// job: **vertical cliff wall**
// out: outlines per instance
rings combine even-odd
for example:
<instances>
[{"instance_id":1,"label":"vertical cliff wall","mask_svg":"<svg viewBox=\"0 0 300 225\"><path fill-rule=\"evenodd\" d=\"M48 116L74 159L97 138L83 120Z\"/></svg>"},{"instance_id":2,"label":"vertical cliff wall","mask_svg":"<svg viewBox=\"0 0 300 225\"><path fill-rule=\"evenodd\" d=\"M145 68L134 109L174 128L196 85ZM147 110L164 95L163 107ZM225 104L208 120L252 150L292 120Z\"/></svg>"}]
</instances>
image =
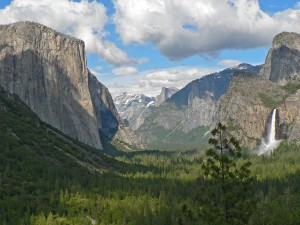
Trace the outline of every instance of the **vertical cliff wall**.
<instances>
[{"instance_id":1,"label":"vertical cliff wall","mask_svg":"<svg viewBox=\"0 0 300 225\"><path fill-rule=\"evenodd\" d=\"M4 87L9 92L17 95L44 121L57 128L70 136L95 147L101 148L101 143L98 135L96 118L88 87L88 72L83 41L58 33L53 30L39 24L26 22L22 22L9 25L0 26L0 85Z\"/></svg>"},{"instance_id":2,"label":"vertical cliff wall","mask_svg":"<svg viewBox=\"0 0 300 225\"><path fill-rule=\"evenodd\" d=\"M0 26L0 85L9 92L17 95L44 121L68 135L87 144L100 149L102 148L101 140L99 134L99 129L109 136L114 136L121 126L123 128L123 122L116 110L111 97L107 88L98 81L88 70L86 60L84 42L75 38L59 33L49 28L39 24L30 22L21 22L13 24Z\"/></svg>"},{"instance_id":3,"label":"vertical cliff wall","mask_svg":"<svg viewBox=\"0 0 300 225\"><path fill-rule=\"evenodd\" d=\"M267 79L277 83L280 85L285 85L291 81L300 81L300 35L296 33L282 32L274 37L271 49L269 51L268 55L267 55L265 64L260 72L260 76L265 79Z\"/></svg>"},{"instance_id":4,"label":"vertical cliff wall","mask_svg":"<svg viewBox=\"0 0 300 225\"><path fill-rule=\"evenodd\" d=\"M232 80L228 92L221 99L216 121L220 121L225 124L228 125L233 134L239 138L243 144L251 149L255 149L259 145L261 138L265 136L271 114L273 109L277 108L277 129L276 138L280 139L284 138L291 142L300 143L300 104L299 100L300 94L300 34L283 32L275 36L273 40L273 44L266 58L266 61L258 77L236 75Z\"/></svg>"}]
</instances>

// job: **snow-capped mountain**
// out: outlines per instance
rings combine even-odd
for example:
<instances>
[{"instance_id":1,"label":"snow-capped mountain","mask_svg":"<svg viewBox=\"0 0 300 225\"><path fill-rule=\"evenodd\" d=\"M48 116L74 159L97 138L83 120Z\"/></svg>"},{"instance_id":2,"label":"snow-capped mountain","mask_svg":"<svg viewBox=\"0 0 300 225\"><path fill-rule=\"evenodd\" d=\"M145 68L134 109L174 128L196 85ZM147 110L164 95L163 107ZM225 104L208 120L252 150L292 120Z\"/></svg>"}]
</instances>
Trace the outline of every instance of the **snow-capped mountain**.
<instances>
[{"instance_id":1,"label":"snow-capped mountain","mask_svg":"<svg viewBox=\"0 0 300 225\"><path fill-rule=\"evenodd\" d=\"M117 109L120 115L124 120L126 124L134 130L136 130L143 123L145 118L150 114L154 105L155 98L153 97L149 97L142 94L136 94L122 93L124 94L118 96L114 98L114 102Z\"/></svg>"},{"instance_id":2,"label":"snow-capped mountain","mask_svg":"<svg viewBox=\"0 0 300 225\"><path fill-rule=\"evenodd\" d=\"M120 115L128 126L134 130L138 129L144 122L145 118L149 116L151 112L178 91L178 89L169 87L163 87L160 94L156 97L149 97L142 94L134 94L124 93L114 98L114 102L117 109Z\"/></svg>"}]
</instances>

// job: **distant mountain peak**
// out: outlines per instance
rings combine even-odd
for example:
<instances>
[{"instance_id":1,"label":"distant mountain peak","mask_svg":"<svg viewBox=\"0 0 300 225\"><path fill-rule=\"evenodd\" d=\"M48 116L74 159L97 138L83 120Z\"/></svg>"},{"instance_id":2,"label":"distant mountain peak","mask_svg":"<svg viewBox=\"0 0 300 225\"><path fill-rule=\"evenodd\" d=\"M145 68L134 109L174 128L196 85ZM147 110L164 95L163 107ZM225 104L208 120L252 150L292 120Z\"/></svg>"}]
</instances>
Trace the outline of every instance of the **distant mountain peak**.
<instances>
[{"instance_id":1,"label":"distant mountain peak","mask_svg":"<svg viewBox=\"0 0 300 225\"><path fill-rule=\"evenodd\" d=\"M174 95L178 90L177 88L173 87L162 87L161 92L155 99L155 106L158 106L164 102L168 99L172 97L172 95Z\"/></svg>"},{"instance_id":2,"label":"distant mountain peak","mask_svg":"<svg viewBox=\"0 0 300 225\"><path fill-rule=\"evenodd\" d=\"M236 69L241 70L246 70L253 67L253 65L246 63L243 63L239 64L236 68Z\"/></svg>"},{"instance_id":3,"label":"distant mountain peak","mask_svg":"<svg viewBox=\"0 0 300 225\"><path fill-rule=\"evenodd\" d=\"M155 100L153 97L149 97L143 94L124 93L120 95L115 97L114 100L115 105L120 115L128 126L135 130L136 129L143 123L144 119L150 112Z\"/></svg>"}]
</instances>

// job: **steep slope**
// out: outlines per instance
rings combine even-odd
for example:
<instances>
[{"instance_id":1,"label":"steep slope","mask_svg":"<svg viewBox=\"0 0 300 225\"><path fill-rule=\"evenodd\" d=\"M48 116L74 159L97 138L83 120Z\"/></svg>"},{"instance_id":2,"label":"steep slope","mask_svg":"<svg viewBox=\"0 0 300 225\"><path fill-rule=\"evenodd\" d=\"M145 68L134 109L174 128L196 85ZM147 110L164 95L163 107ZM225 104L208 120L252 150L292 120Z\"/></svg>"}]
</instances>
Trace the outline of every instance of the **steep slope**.
<instances>
[{"instance_id":1,"label":"steep slope","mask_svg":"<svg viewBox=\"0 0 300 225\"><path fill-rule=\"evenodd\" d=\"M252 74L258 74L261 66L254 66L247 64L242 64L237 67L226 69L220 72L208 75L200 79L193 81L177 92L169 99L152 112L150 116L146 118L145 122L137 131L144 143L146 143L155 147L161 147L165 146L172 147L176 146L187 147L196 147L203 143L207 142L206 137L203 135L208 131L210 126L217 111L219 98L226 93L231 79L234 72L239 71L248 72Z\"/></svg>"},{"instance_id":2,"label":"steep slope","mask_svg":"<svg viewBox=\"0 0 300 225\"><path fill-rule=\"evenodd\" d=\"M273 41L273 45L266 59L266 63L262 69L259 77L236 76L232 81L229 89L226 95L221 98L219 112L217 119L229 126L234 134L239 136L239 138L243 140L243 144L251 149L255 149L259 145L261 138L265 137L268 125L270 122L271 113L274 108L277 108L276 123L276 135L277 139L287 139L292 142L300 142L300 137L299 133L300 129L300 105L299 101L300 93L300 83L298 80L298 74L300 74L300 68L297 64L299 58L299 54L293 54L300 50L300 40L299 35L292 33L283 33L276 36Z\"/></svg>"},{"instance_id":3,"label":"steep slope","mask_svg":"<svg viewBox=\"0 0 300 225\"><path fill-rule=\"evenodd\" d=\"M68 135L85 143L94 147L101 149L102 147L99 134L99 130L110 136L114 136L123 122L119 117L107 88L103 85L88 71L86 61L84 42L66 35L57 32L40 24L28 22L21 22L13 24L0 26L0 85L6 90L17 95L44 121Z\"/></svg>"},{"instance_id":4,"label":"steep slope","mask_svg":"<svg viewBox=\"0 0 300 225\"><path fill-rule=\"evenodd\" d=\"M20 100L18 96L9 94L0 87L0 199L0 224L31 224L20 219L30 211L33 215L42 212L46 213L53 209L51 199L53 196L58 197L61 191L70 190L76 190L93 188L97 187L99 191L103 185L103 180L110 179L113 175L130 169L127 164L118 161L106 156L99 150L86 145L65 135L58 130L40 120L37 115L33 113L29 107ZM14 215L8 218L7 215Z\"/></svg>"},{"instance_id":5,"label":"steep slope","mask_svg":"<svg viewBox=\"0 0 300 225\"><path fill-rule=\"evenodd\" d=\"M88 74L89 78L89 88L92 99L92 101L96 115L97 121L97 127L100 133L101 138L102 142L113 142L118 143L118 146L123 150L133 150L136 148L144 149L144 146L134 132L125 124L123 120L119 115L108 89L104 85L100 83L94 75L89 72ZM103 143L106 145L109 143Z\"/></svg>"},{"instance_id":6,"label":"steep slope","mask_svg":"<svg viewBox=\"0 0 300 225\"><path fill-rule=\"evenodd\" d=\"M0 86L0 129L1 137L0 139L1 161L6 157L5 153L7 151L11 152L20 151L20 154L28 154L38 158L44 162L53 163L54 166L62 166L61 161L70 161L79 167L91 172L102 174L109 170L116 171L121 164L114 160L104 155L96 149L82 143L62 133L62 132L40 120L36 114L25 104L20 99L17 95L12 95L7 92Z\"/></svg>"}]
</instances>

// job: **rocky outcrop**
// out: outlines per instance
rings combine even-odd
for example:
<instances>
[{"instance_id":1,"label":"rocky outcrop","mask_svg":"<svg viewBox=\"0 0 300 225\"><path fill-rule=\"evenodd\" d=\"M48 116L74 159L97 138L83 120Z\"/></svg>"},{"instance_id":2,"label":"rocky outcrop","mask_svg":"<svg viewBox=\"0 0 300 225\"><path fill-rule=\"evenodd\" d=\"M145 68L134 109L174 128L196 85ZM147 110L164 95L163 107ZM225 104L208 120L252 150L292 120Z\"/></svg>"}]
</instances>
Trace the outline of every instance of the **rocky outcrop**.
<instances>
[{"instance_id":1,"label":"rocky outcrop","mask_svg":"<svg viewBox=\"0 0 300 225\"><path fill-rule=\"evenodd\" d=\"M266 93L276 92L280 95L283 94L276 84L267 80L263 80L258 77L252 77L238 76L238 75L233 78L228 92L221 98L218 113L217 120L224 124L226 124L231 132L240 140L242 145L246 146L253 149L259 145L261 139L264 135L266 129L268 118L274 106L267 107L264 103L268 99Z\"/></svg>"},{"instance_id":2,"label":"rocky outcrop","mask_svg":"<svg viewBox=\"0 0 300 225\"><path fill-rule=\"evenodd\" d=\"M119 117L107 88L99 82L88 70L86 60L84 42L75 38L59 33L49 28L39 24L30 22L21 22L13 24L0 26L0 85L6 90L11 93L16 94L44 121L68 135L85 143L94 147L101 149L102 147L99 134L99 129L110 135L117 133L119 125L123 126L122 120Z\"/></svg>"},{"instance_id":3,"label":"rocky outcrop","mask_svg":"<svg viewBox=\"0 0 300 225\"><path fill-rule=\"evenodd\" d=\"M161 93L155 98L155 100L154 105L157 106L161 105L164 102L168 99L174 94L178 91L178 89L173 87L162 87Z\"/></svg>"},{"instance_id":4,"label":"rocky outcrop","mask_svg":"<svg viewBox=\"0 0 300 225\"><path fill-rule=\"evenodd\" d=\"M300 101L299 103L300 95L300 85L299 88L296 92L285 99L284 103L279 106L281 107L278 107L279 117L279 123L281 124L280 129L281 127L281 138L285 138L289 141L291 142L300 143Z\"/></svg>"},{"instance_id":5,"label":"rocky outcrop","mask_svg":"<svg viewBox=\"0 0 300 225\"><path fill-rule=\"evenodd\" d=\"M108 89L104 85L100 83L94 75L89 72L88 73L88 77L89 89L97 121L97 128L102 131L105 135L110 136L111 136L116 133L119 127L119 125L124 125L123 122L118 113Z\"/></svg>"},{"instance_id":6,"label":"rocky outcrop","mask_svg":"<svg viewBox=\"0 0 300 225\"><path fill-rule=\"evenodd\" d=\"M266 59L265 64L259 75L265 79L270 80L279 84L280 85L285 85L291 81L300 81L300 34L284 32L275 36L273 40L272 48L270 49Z\"/></svg>"},{"instance_id":7,"label":"rocky outcrop","mask_svg":"<svg viewBox=\"0 0 300 225\"><path fill-rule=\"evenodd\" d=\"M300 84L299 80L300 76L300 56L299 52L300 48L300 35L293 33L287 33L285 32L278 35L274 38L272 47L269 52L265 64L260 72L260 76L256 77L243 75L243 76L236 75L231 82L229 90L221 99L216 121L220 121L228 126L232 133L242 141L242 144L253 150L258 146L262 138L266 136L266 131L270 122L270 117L273 109L277 108L276 123L276 139L286 139L291 142L300 143Z\"/></svg>"},{"instance_id":8,"label":"rocky outcrop","mask_svg":"<svg viewBox=\"0 0 300 225\"><path fill-rule=\"evenodd\" d=\"M270 123L270 119L273 109L277 108L276 124L277 122L276 137L278 139L286 139L293 142L299 142L300 138L299 132L300 124L300 105L299 100L300 94L300 90L290 89L290 86L281 86L271 81L255 77L235 76L232 81L229 90L221 99L218 113L217 120L228 126L231 133L239 139L243 145L253 150L260 144L262 138L267 136L267 129Z\"/></svg>"},{"instance_id":9,"label":"rocky outcrop","mask_svg":"<svg viewBox=\"0 0 300 225\"><path fill-rule=\"evenodd\" d=\"M111 95L108 89L104 85L100 83L94 75L89 72L89 88L92 99L93 104L97 120L98 130L99 130L110 139L117 139L130 145L134 147L143 148L145 147L140 140L136 135L130 128L126 126L123 120L120 116L115 105Z\"/></svg>"}]
</instances>

